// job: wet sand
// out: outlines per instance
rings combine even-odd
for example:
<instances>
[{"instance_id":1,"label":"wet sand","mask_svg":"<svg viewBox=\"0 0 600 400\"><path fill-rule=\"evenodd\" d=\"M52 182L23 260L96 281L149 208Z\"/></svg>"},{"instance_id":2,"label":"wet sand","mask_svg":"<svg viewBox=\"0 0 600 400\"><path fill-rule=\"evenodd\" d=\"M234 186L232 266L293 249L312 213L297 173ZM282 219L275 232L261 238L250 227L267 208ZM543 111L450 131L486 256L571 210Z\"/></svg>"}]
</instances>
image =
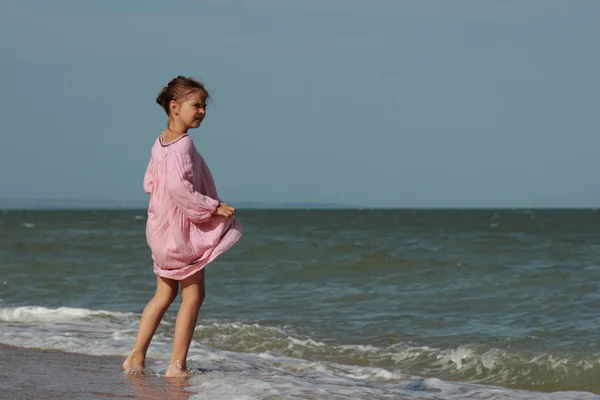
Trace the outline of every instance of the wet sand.
<instances>
[{"instance_id":1,"label":"wet sand","mask_svg":"<svg viewBox=\"0 0 600 400\"><path fill-rule=\"evenodd\" d=\"M124 358L111 356L95 356L47 350L0 345L0 399L15 400L46 399L50 400L83 399L168 399L179 400L188 399L193 393L185 390L187 383L187 379L168 379L156 376L137 376L124 374L121 367Z\"/></svg>"}]
</instances>

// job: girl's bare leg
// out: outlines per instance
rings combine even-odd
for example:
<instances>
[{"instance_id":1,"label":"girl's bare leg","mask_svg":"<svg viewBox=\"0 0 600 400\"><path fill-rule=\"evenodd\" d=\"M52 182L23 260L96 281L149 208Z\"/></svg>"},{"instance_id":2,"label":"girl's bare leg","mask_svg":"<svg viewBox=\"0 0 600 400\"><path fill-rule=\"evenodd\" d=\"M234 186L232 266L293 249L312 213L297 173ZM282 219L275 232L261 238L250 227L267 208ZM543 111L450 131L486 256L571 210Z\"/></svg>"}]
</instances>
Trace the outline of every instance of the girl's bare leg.
<instances>
[{"instance_id":1,"label":"girl's bare leg","mask_svg":"<svg viewBox=\"0 0 600 400\"><path fill-rule=\"evenodd\" d=\"M166 373L166 377L177 377L189 375L191 373L187 370L186 359L199 312L205 297L205 271L203 269L193 275L181 281L182 302L176 319L172 358Z\"/></svg>"},{"instance_id":2,"label":"girl's bare leg","mask_svg":"<svg viewBox=\"0 0 600 400\"><path fill-rule=\"evenodd\" d=\"M177 296L178 288L178 281L157 276L157 284L156 293L146 306L143 312L141 319L132 353L127 357L123 364L123 369L126 370L145 367L146 354L153 336L159 324L168 308Z\"/></svg>"}]
</instances>

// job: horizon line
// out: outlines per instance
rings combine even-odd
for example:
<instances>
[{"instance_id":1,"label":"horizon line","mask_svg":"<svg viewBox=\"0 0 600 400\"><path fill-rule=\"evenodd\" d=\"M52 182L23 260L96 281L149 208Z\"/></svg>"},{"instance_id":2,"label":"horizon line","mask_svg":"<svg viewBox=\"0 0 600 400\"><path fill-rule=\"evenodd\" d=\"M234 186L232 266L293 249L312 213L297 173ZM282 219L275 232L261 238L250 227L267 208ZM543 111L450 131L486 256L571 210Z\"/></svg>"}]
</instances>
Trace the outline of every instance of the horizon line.
<instances>
[{"instance_id":1,"label":"horizon line","mask_svg":"<svg viewBox=\"0 0 600 400\"><path fill-rule=\"evenodd\" d=\"M551 205L545 206L515 205L497 206L492 205L486 206L480 205L458 206L421 206L417 205L393 206L370 206L329 202L272 202L250 201L231 202L231 204L240 204L234 208L242 210L305 210L309 209L346 210L592 210L596 211L600 206L565 206ZM0 198L0 210L24 211L29 210L138 210L147 209L147 202L139 201L104 200L60 200L56 199L42 200L18 200L7 198Z\"/></svg>"}]
</instances>

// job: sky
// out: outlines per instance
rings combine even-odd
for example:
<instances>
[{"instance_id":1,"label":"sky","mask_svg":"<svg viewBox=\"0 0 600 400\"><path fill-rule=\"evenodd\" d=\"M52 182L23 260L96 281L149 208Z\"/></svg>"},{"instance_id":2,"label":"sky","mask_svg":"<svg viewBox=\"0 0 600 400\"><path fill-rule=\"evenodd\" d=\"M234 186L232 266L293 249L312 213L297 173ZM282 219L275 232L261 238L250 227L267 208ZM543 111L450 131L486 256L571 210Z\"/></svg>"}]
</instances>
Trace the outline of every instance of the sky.
<instances>
[{"instance_id":1,"label":"sky","mask_svg":"<svg viewBox=\"0 0 600 400\"><path fill-rule=\"evenodd\" d=\"M220 196L232 205L243 202L285 203L331 203L362 207L511 207L599 207L600 129L600 1L592 0L465 1L461 0L362 0L147 1L0 0L0 119L2 123L0 153L0 199L147 202L141 184L152 144L166 125L166 115L155 102L156 94L177 74L201 79L214 97L201 128L189 132L214 174Z\"/></svg>"}]
</instances>

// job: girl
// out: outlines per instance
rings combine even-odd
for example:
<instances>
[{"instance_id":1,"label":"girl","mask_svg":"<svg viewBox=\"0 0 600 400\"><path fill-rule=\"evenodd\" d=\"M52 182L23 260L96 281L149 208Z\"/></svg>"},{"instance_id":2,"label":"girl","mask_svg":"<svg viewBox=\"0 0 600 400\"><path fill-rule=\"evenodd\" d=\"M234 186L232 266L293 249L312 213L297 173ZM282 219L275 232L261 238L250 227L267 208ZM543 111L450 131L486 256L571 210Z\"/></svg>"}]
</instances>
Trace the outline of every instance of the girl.
<instances>
[{"instance_id":1,"label":"girl","mask_svg":"<svg viewBox=\"0 0 600 400\"><path fill-rule=\"evenodd\" d=\"M206 114L206 104L210 96L201 82L178 75L161 91L156 100L168 115L168 126L156 140L144 179L144 189L150 196L146 234L154 263L154 272L157 276L156 292L143 311L133 350L123 363L123 369L129 371L144 368L146 354L152 338L163 316L181 288L182 300L176 320L172 357L165 375L169 377L187 376L192 373L186 368L186 359L200 308L205 296L205 266L236 243L242 235L242 226L235 218L235 209L224 203L219 199L210 170L187 133L189 129L198 128Z\"/></svg>"}]
</instances>

